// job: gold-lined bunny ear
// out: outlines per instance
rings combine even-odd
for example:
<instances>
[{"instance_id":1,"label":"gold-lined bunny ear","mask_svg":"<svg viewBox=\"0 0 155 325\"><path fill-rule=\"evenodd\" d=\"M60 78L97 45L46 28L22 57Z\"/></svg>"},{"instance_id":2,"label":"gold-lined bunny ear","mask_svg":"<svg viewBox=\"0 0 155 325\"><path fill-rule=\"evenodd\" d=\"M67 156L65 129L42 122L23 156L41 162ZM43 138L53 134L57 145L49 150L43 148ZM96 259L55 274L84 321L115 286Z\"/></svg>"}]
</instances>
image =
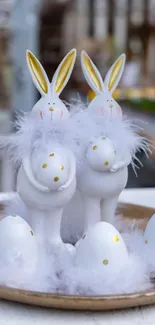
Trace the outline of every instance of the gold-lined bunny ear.
<instances>
[{"instance_id":1,"label":"gold-lined bunny ear","mask_svg":"<svg viewBox=\"0 0 155 325\"><path fill-rule=\"evenodd\" d=\"M125 54L123 54L119 56L119 57L112 66L108 72L105 78L104 83L108 89L111 93L115 90L119 82L123 72L125 64L126 57Z\"/></svg>"},{"instance_id":2,"label":"gold-lined bunny ear","mask_svg":"<svg viewBox=\"0 0 155 325\"><path fill-rule=\"evenodd\" d=\"M82 70L86 80L91 88L93 89L95 93L97 93L103 90L104 90L104 86L102 78L97 68L90 58L87 53L83 50L81 53L81 64Z\"/></svg>"},{"instance_id":3,"label":"gold-lined bunny ear","mask_svg":"<svg viewBox=\"0 0 155 325\"><path fill-rule=\"evenodd\" d=\"M59 95L61 95L60 94L66 85L69 80L70 77L75 63L76 57L76 49L72 49L64 58L60 64L59 65L53 77L51 84L52 90Z\"/></svg>"},{"instance_id":4,"label":"gold-lined bunny ear","mask_svg":"<svg viewBox=\"0 0 155 325\"><path fill-rule=\"evenodd\" d=\"M32 79L36 87L41 94L42 95L44 95L48 93L49 89L49 83L48 78L45 71L43 67L39 61L31 51L27 50L26 55L28 65L30 73L32 77Z\"/></svg>"}]
</instances>

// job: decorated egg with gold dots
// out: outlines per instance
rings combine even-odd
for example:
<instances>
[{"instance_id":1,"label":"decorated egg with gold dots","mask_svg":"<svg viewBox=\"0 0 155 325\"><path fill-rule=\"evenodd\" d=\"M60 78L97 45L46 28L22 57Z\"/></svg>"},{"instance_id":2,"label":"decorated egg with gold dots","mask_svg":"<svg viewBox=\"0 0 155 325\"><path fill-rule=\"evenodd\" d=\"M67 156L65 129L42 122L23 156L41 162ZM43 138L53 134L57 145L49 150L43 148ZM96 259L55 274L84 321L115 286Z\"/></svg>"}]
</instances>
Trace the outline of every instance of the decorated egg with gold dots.
<instances>
[{"instance_id":1,"label":"decorated egg with gold dots","mask_svg":"<svg viewBox=\"0 0 155 325\"><path fill-rule=\"evenodd\" d=\"M144 232L144 243L146 246L147 247L153 249L155 248L155 214L153 214L153 215L150 219L148 223Z\"/></svg>"},{"instance_id":2,"label":"decorated egg with gold dots","mask_svg":"<svg viewBox=\"0 0 155 325\"><path fill-rule=\"evenodd\" d=\"M94 142L90 144L86 152L86 158L89 164L94 170L102 172L110 170L115 161L116 152L111 140L104 136L94 140Z\"/></svg>"},{"instance_id":3,"label":"decorated egg with gold dots","mask_svg":"<svg viewBox=\"0 0 155 325\"><path fill-rule=\"evenodd\" d=\"M16 266L25 271L34 272L37 266L38 257L38 253L36 237L33 231L27 222L21 217L14 214L15 215L10 215L0 221L0 265Z\"/></svg>"},{"instance_id":4,"label":"decorated egg with gold dots","mask_svg":"<svg viewBox=\"0 0 155 325\"><path fill-rule=\"evenodd\" d=\"M128 253L124 242L122 237L113 225L105 222L99 222L89 229L87 233L85 233L76 246L75 262L77 266L92 269L98 267L103 269L103 271L112 270L119 271L127 261L128 259Z\"/></svg>"},{"instance_id":5,"label":"decorated egg with gold dots","mask_svg":"<svg viewBox=\"0 0 155 325\"><path fill-rule=\"evenodd\" d=\"M51 190L56 190L58 189L67 182L69 175L69 157L67 156L67 152L62 148L58 148L47 152L41 153L38 155L33 154L32 157L32 169L36 179L39 183L47 187Z\"/></svg>"}]
</instances>

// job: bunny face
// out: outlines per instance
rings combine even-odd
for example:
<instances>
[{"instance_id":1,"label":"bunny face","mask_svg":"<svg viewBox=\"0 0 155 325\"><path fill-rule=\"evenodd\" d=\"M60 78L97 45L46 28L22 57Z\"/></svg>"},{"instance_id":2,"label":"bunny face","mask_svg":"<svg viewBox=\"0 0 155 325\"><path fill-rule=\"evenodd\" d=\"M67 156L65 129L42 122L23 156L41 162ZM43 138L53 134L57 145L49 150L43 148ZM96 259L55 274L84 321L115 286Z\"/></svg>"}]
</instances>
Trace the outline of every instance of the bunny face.
<instances>
[{"instance_id":1,"label":"bunny face","mask_svg":"<svg viewBox=\"0 0 155 325\"><path fill-rule=\"evenodd\" d=\"M94 115L98 115L103 117L112 119L119 118L121 119L122 117L122 112L121 108L118 103L114 100L110 93L104 94L106 93L100 93L91 101L88 107L89 112Z\"/></svg>"},{"instance_id":2,"label":"bunny face","mask_svg":"<svg viewBox=\"0 0 155 325\"><path fill-rule=\"evenodd\" d=\"M43 67L39 61L32 52L28 51L26 55L28 67L33 81L36 87L40 93L42 97L34 106L32 110L32 114L33 114L39 118L43 119L47 117L52 120L63 118L68 118L69 113L64 103L60 100L59 96L66 85L70 77L75 63L76 57L76 51L77 50L73 49L66 55L59 65L54 75L51 84Z\"/></svg>"},{"instance_id":3,"label":"bunny face","mask_svg":"<svg viewBox=\"0 0 155 325\"><path fill-rule=\"evenodd\" d=\"M125 61L125 54L123 54L117 59L108 72L106 76L104 82L97 68L85 51L82 51L81 56L81 64L84 75L89 85L96 94L96 96L91 102L88 106L88 110L92 114L105 117L106 118L117 118L122 119L122 112L120 107L117 102L113 99L112 94L116 88L121 77L124 69Z\"/></svg>"},{"instance_id":4,"label":"bunny face","mask_svg":"<svg viewBox=\"0 0 155 325\"><path fill-rule=\"evenodd\" d=\"M47 118L51 119L53 121L63 118L68 118L69 114L69 113L65 105L60 99L59 97L55 95L54 99L52 95L53 94L49 94L45 97L41 97L39 101L34 105L32 112L33 115L34 113L34 116L38 116L38 118L42 119Z\"/></svg>"}]
</instances>

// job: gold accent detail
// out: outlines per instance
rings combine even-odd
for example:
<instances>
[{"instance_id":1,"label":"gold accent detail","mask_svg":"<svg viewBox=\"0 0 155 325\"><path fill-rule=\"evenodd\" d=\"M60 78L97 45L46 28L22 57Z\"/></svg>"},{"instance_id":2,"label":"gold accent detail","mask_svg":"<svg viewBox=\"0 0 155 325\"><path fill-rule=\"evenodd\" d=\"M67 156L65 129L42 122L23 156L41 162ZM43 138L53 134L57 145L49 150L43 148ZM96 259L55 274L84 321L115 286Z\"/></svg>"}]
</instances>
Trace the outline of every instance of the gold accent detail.
<instances>
[{"instance_id":1,"label":"gold accent detail","mask_svg":"<svg viewBox=\"0 0 155 325\"><path fill-rule=\"evenodd\" d=\"M54 181L56 182L59 181L59 177L55 176L57 177L54 177Z\"/></svg>"},{"instance_id":2,"label":"gold accent detail","mask_svg":"<svg viewBox=\"0 0 155 325\"><path fill-rule=\"evenodd\" d=\"M47 168L47 164L45 162L42 166L42 168L45 168L43 169Z\"/></svg>"},{"instance_id":3,"label":"gold accent detail","mask_svg":"<svg viewBox=\"0 0 155 325\"><path fill-rule=\"evenodd\" d=\"M63 170L64 170L64 166L62 165L60 165L60 169Z\"/></svg>"},{"instance_id":4,"label":"gold accent detail","mask_svg":"<svg viewBox=\"0 0 155 325\"><path fill-rule=\"evenodd\" d=\"M70 70L71 70L72 64L73 66L75 56L75 52L73 51L71 51L67 56L63 63L62 64L59 72L57 78L56 83L54 89L56 93L59 93L63 87L64 85Z\"/></svg>"},{"instance_id":5,"label":"gold accent detail","mask_svg":"<svg viewBox=\"0 0 155 325\"><path fill-rule=\"evenodd\" d=\"M96 86L99 90L102 90L101 83L99 79L95 70L94 71L94 67L93 67L89 57L84 53L83 55L84 61L84 63L88 72L91 77L91 78Z\"/></svg>"},{"instance_id":6,"label":"gold accent detail","mask_svg":"<svg viewBox=\"0 0 155 325\"><path fill-rule=\"evenodd\" d=\"M147 242L149 241L145 240L145 244L149 243Z\"/></svg>"},{"instance_id":7,"label":"gold accent detail","mask_svg":"<svg viewBox=\"0 0 155 325\"><path fill-rule=\"evenodd\" d=\"M121 57L119 58L118 59L114 65L113 69L112 70L108 86L108 88L110 91L113 87L117 79L122 67L123 63L123 58Z\"/></svg>"},{"instance_id":8,"label":"gold accent detail","mask_svg":"<svg viewBox=\"0 0 155 325\"><path fill-rule=\"evenodd\" d=\"M40 64L36 58L32 53L28 52L27 55L28 60L31 68L33 72L35 77L37 80L39 85L44 92L44 93L48 93L48 85L47 83Z\"/></svg>"},{"instance_id":9,"label":"gold accent detail","mask_svg":"<svg viewBox=\"0 0 155 325\"><path fill-rule=\"evenodd\" d=\"M49 110L50 111L54 111L54 108L50 107Z\"/></svg>"},{"instance_id":10,"label":"gold accent detail","mask_svg":"<svg viewBox=\"0 0 155 325\"><path fill-rule=\"evenodd\" d=\"M109 164L108 160L107 162L106 160L104 163L105 166L108 166Z\"/></svg>"},{"instance_id":11,"label":"gold accent detail","mask_svg":"<svg viewBox=\"0 0 155 325\"><path fill-rule=\"evenodd\" d=\"M86 236L86 235L85 233L82 237L83 240Z\"/></svg>"},{"instance_id":12,"label":"gold accent detail","mask_svg":"<svg viewBox=\"0 0 155 325\"><path fill-rule=\"evenodd\" d=\"M94 145L93 148L93 150L97 150L98 148L98 146Z\"/></svg>"},{"instance_id":13,"label":"gold accent detail","mask_svg":"<svg viewBox=\"0 0 155 325\"><path fill-rule=\"evenodd\" d=\"M15 217L16 217L16 214L13 214L10 216Z\"/></svg>"},{"instance_id":14,"label":"gold accent detail","mask_svg":"<svg viewBox=\"0 0 155 325\"><path fill-rule=\"evenodd\" d=\"M119 237L118 236L114 236L113 239L116 243L117 242L119 241Z\"/></svg>"},{"instance_id":15,"label":"gold accent detail","mask_svg":"<svg viewBox=\"0 0 155 325\"><path fill-rule=\"evenodd\" d=\"M106 265L108 265L109 262L108 259L104 259L106 260L103 260L103 264Z\"/></svg>"},{"instance_id":16,"label":"gold accent detail","mask_svg":"<svg viewBox=\"0 0 155 325\"><path fill-rule=\"evenodd\" d=\"M56 154L52 153L48 155L51 157L54 157L55 155Z\"/></svg>"},{"instance_id":17,"label":"gold accent detail","mask_svg":"<svg viewBox=\"0 0 155 325\"><path fill-rule=\"evenodd\" d=\"M34 234L32 230L30 232L33 237L34 235Z\"/></svg>"}]
</instances>

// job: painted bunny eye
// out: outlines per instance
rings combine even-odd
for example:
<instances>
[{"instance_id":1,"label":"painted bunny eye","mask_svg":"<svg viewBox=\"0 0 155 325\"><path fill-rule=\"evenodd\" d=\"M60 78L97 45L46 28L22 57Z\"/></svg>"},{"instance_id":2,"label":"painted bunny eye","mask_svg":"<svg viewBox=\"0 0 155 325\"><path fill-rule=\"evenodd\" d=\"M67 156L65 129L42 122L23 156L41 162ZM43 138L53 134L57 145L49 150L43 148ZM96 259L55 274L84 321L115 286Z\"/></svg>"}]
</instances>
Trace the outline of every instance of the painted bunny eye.
<instances>
[{"instance_id":1,"label":"painted bunny eye","mask_svg":"<svg viewBox=\"0 0 155 325\"><path fill-rule=\"evenodd\" d=\"M50 105L50 103L47 104Z\"/></svg>"},{"instance_id":2,"label":"painted bunny eye","mask_svg":"<svg viewBox=\"0 0 155 325\"><path fill-rule=\"evenodd\" d=\"M55 105L55 103L52 104Z\"/></svg>"}]
</instances>

